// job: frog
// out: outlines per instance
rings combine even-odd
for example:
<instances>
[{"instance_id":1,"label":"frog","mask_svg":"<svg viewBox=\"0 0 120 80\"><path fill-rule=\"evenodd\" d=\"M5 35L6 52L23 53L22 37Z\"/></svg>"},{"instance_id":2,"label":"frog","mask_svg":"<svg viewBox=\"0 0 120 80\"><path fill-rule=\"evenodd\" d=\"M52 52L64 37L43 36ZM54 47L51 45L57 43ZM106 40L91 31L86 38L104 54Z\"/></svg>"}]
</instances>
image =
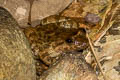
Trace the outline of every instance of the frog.
<instances>
[{"instance_id":1,"label":"frog","mask_svg":"<svg viewBox=\"0 0 120 80\"><path fill-rule=\"evenodd\" d=\"M24 29L24 32L30 44L32 50L36 59L40 61L42 63L38 64L45 67L44 68L42 67L39 68L44 70L38 70L41 72L43 72L41 71L48 69L49 66L57 61L61 55L66 53L68 51L72 51L76 50L77 51L81 51L86 48L88 47L88 41L86 37L86 33L84 29L85 28L79 28L80 25L74 19L66 17L56 15L50 16L42 20L41 20L40 24L35 27L28 27Z\"/></svg>"}]
</instances>

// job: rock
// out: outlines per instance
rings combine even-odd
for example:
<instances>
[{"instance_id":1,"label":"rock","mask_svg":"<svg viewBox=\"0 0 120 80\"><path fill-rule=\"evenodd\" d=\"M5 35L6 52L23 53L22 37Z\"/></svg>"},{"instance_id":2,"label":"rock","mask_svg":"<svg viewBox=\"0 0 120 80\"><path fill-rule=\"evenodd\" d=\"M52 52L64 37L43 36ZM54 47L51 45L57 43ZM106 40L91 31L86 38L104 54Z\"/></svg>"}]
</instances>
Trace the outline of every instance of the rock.
<instances>
[{"instance_id":1,"label":"rock","mask_svg":"<svg viewBox=\"0 0 120 80\"><path fill-rule=\"evenodd\" d=\"M97 14L89 13L85 16L85 21L89 23L95 24L99 23L101 19L100 18Z\"/></svg>"},{"instance_id":2,"label":"rock","mask_svg":"<svg viewBox=\"0 0 120 80\"><path fill-rule=\"evenodd\" d=\"M32 55L28 42L23 33L20 29L17 22L15 20L9 13L9 12L4 9L1 6L0 9L0 80L36 80L36 74L34 61Z\"/></svg>"},{"instance_id":3,"label":"rock","mask_svg":"<svg viewBox=\"0 0 120 80\"><path fill-rule=\"evenodd\" d=\"M50 15L58 13L67 7L73 0L34 0L32 7L31 13L32 19L31 19L33 23L32 24L33 26L38 25L40 20L45 17ZM29 1L33 1L31 0L0 0L0 6L1 6L7 9L13 16L17 21L21 27L28 26L27 23L28 23L28 19L30 7L30 5Z\"/></svg>"},{"instance_id":4,"label":"rock","mask_svg":"<svg viewBox=\"0 0 120 80\"><path fill-rule=\"evenodd\" d=\"M93 73L93 71L89 65L88 65L83 57L80 52L68 52L67 54L60 59L60 61L59 61L55 64L50 67L46 72L44 72L40 78L40 80L98 80L96 75L94 71Z\"/></svg>"}]
</instances>

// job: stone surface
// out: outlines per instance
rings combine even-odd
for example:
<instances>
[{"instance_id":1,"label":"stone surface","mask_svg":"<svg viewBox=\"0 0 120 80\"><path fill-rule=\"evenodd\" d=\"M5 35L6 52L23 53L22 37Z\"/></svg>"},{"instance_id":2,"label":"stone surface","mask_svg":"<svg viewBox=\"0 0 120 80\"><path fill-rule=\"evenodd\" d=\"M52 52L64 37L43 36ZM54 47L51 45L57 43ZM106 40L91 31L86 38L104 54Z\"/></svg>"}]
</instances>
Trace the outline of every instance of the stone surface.
<instances>
[{"instance_id":1,"label":"stone surface","mask_svg":"<svg viewBox=\"0 0 120 80\"><path fill-rule=\"evenodd\" d=\"M31 24L34 26L38 24L40 19L41 19L49 15L55 14L58 13L67 7L72 1L73 0L34 0L34 2L32 6L32 11L31 9L32 13L31 12L32 20L33 23ZM17 21L21 27L28 26L27 23L28 23L28 19L30 7L29 1L31 0L0 0L0 6L1 6L7 9L13 16Z\"/></svg>"},{"instance_id":2,"label":"stone surface","mask_svg":"<svg viewBox=\"0 0 120 80\"><path fill-rule=\"evenodd\" d=\"M96 75L95 72L94 73L90 66L86 63L84 58L83 55L82 56L80 52L76 52L72 51L70 52L66 52L68 53L59 60L61 61L59 61L55 64L51 66L48 70L49 71L47 71L44 73L43 74L40 78L40 80L98 80Z\"/></svg>"},{"instance_id":3,"label":"stone surface","mask_svg":"<svg viewBox=\"0 0 120 80\"><path fill-rule=\"evenodd\" d=\"M9 12L4 9L0 7L0 80L36 80L36 74L34 62L31 51L29 47L29 45L26 38L25 37L23 33L20 29L17 23L9 13Z\"/></svg>"}]
</instances>

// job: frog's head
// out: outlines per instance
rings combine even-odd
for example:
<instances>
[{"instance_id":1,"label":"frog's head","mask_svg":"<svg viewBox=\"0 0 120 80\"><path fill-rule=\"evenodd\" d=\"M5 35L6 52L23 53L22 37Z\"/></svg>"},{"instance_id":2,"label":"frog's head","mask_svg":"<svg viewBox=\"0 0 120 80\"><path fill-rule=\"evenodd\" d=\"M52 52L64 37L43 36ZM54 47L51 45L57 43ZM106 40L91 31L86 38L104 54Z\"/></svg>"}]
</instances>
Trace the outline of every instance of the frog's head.
<instances>
[{"instance_id":1,"label":"frog's head","mask_svg":"<svg viewBox=\"0 0 120 80\"><path fill-rule=\"evenodd\" d=\"M78 50L79 51L85 49L88 45L88 43L86 42L88 42L85 36L84 37L79 35L80 36L74 36L70 38L67 38L65 41L66 44L69 45L70 49L71 47L71 51L73 49L74 50Z\"/></svg>"},{"instance_id":2,"label":"frog's head","mask_svg":"<svg viewBox=\"0 0 120 80\"><path fill-rule=\"evenodd\" d=\"M58 45L56 49L60 51L66 51L75 50L80 51L86 48L87 48L88 44L88 41L86 37L85 32L83 29L71 29L73 30L69 30L64 33L63 31L64 34L60 35L58 35L58 38L60 39L56 40L56 45Z\"/></svg>"}]
</instances>

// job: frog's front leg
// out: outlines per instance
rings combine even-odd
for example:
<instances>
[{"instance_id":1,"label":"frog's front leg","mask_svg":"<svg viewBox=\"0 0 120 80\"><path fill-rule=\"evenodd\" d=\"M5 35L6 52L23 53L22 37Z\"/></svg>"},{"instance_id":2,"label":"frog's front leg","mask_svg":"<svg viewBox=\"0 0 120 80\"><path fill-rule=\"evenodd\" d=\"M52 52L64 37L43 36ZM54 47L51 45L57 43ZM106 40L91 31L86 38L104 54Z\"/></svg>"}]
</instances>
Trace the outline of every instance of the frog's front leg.
<instances>
[{"instance_id":1,"label":"frog's front leg","mask_svg":"<svg viewBox=\"0 0 120 80\"><path fill-rule=\"evenodd\" d=\"M50 49L46 49L48 50L44 50L44 51L39 53L40 60L41 59L44 63L44 64L48 65L48 66L54 63L58 60L61 53L59 52L55 52L57 51Z\"/></svg>"}]
</instances>

